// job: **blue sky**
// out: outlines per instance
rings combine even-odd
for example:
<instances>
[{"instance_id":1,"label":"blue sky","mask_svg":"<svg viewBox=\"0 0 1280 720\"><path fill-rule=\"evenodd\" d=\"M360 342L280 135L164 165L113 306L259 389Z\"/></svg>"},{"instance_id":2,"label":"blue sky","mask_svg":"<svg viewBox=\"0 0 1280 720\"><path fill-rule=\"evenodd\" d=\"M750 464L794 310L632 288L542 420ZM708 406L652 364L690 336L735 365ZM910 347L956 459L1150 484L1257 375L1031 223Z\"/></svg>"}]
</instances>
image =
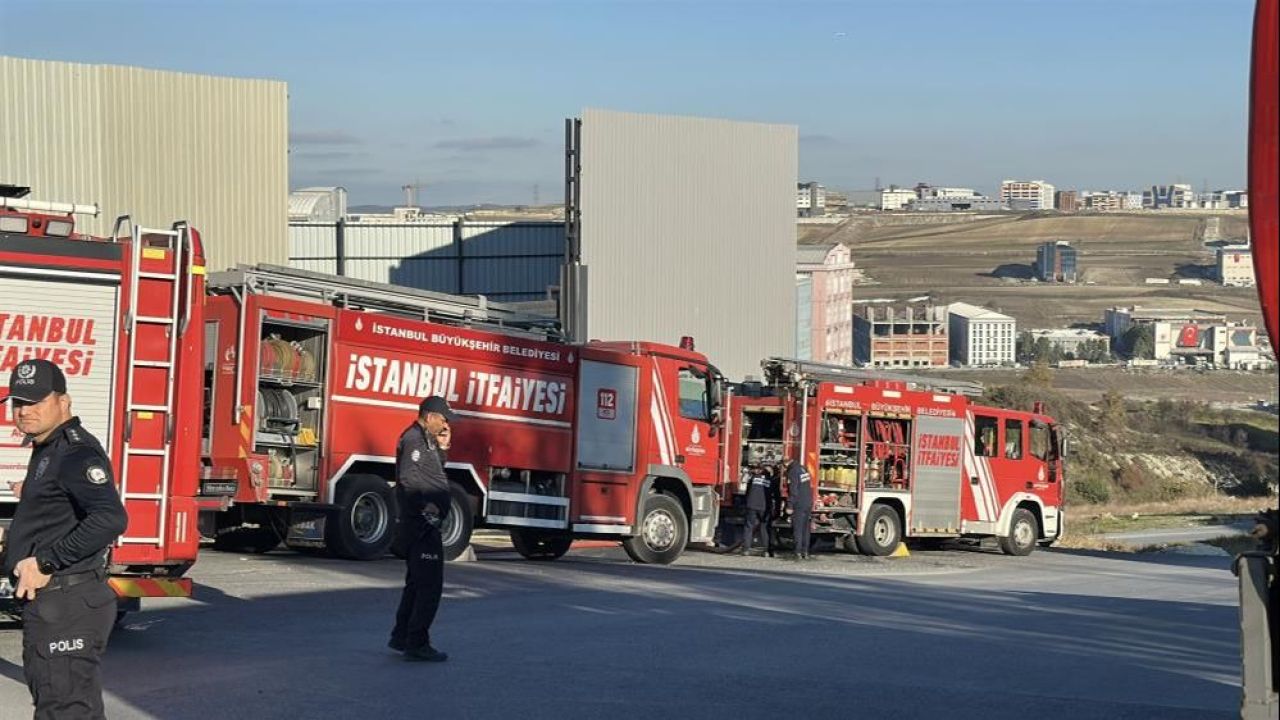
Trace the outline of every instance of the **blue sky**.
<instances>
[{"instance_id":1,"label":"blue sky","mask_svg":"<svg viewBox=\"0 0 1280 720\"><path fill-rule=\"evenodd\" d=\"M441 2L255 2L0 0L0 54L286 80L290 95L291 185L340 184L350 188L352 203L397 203L403 183L421 181L424 204L533 201L535 184L544 203L562 196L563 119L590 107L794 124L800 128L800 176L843 189L869 189L875 182L995 187L1003 177L1043 178L1065 188L1129 188L1178 181L1215 187L1243 187L1245 175L1246 90L1252 2L1245 0L851 0L845 2L544 0Z\"/></svg>"}]
</instances>

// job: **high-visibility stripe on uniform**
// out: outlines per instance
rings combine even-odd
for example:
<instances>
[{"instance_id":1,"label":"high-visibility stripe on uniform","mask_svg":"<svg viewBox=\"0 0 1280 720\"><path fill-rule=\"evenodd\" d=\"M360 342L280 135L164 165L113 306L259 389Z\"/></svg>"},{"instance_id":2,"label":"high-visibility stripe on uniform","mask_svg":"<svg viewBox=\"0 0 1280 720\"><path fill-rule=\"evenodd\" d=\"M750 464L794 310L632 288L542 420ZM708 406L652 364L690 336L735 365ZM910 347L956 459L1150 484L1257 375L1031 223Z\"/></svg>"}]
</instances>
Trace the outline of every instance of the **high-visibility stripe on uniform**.
<instances>
[{"instance_id":1,"label":"high-visibility stripe on uniform","mask_svg":"<svg viewBox=\"0 0 1280 720\"><path fill-rule=\"evenodd\" d=\"M112 577L107 580L109 585L119 597L135 598L148 597L190 597L192 593L192 581L187 579L134 578Z\"/></svg>"}]
</instances>

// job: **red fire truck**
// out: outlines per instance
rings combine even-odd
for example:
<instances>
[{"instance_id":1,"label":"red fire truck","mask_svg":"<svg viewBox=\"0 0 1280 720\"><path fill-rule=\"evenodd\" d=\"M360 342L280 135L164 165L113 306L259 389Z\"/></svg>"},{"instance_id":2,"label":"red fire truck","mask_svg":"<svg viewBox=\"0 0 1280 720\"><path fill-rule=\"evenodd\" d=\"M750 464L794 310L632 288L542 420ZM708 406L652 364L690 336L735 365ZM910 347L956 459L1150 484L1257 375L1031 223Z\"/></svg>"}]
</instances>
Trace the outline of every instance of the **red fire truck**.
<instances>
[{"instance_id":1,"label":"red fire truck","mask_svg":"<svg viewBox=\"0 0 1280 720\"><path fill-rule=\"evenodd\" d=\"M774 358L762 363L767 384L743 385L728 393L728 415L725 436L728 452L721 482L738 487L724 493L726 522L734 516L734 494L744 491L743 472L749 464L775 464L785 458L799 458L817 481L813 537L828 535L848 551L876 555L891 554L903 538L996 537L1004 553L1028 555L1037 543L1050 544L1062 534L1063 464L1064 437L1053 419L1039 412L1026 413L981 406L968 399L982 390L977 384L914 376L900 376L838 366Z\"/></svg>"},{"instance_id":2,"label":"red fire truck","mask_svg":"<svg viewBox=\"0 0 1280 720\"><path fill-rule=\"evenodd\" d=\"M466 549L475 526L509 528L516 548L528 558L560 557L575 537L620 539L631 556L644 562L670 562L692 541L710 541L716 525L720 447L712 412L719 394L720 376L696 351L652 343L558 343L549 319L525 315L509 306L280 267L257 266L210 274L204 333L206 385L202 498L223 498L218 512L204 514L205 528L225 548L264 551L281 543L300 548L325 548L351 559L381 557L392 544L396 517L391 486L397 437L413 418L421 396L444 395L462 418L446 468L453 482L453 510L444 530L446 553L452 558Z\"/></svg>"},{"instance_id":3,"label":"red fire truck","mask_svg":"<svg viewBox=\"0 0 1280 720\"><path fill-rule=\"evenodd\" d=\"M97 207L26 200L27 188L0 185L0 374L5 378L22 359L46 358L60 365L67 374L75 412L109 452L130 521L111 552L110 583L128 611L144 596L190 596L191 582L181 577L195 560L199 541L195 494L199 467L200 367L202 347L204 264L199 233L180 223L167 230L148 230L120 217L110 239L89 238L75 232L74 214L97 212ZM24 477L29 452L5 405L0 405L0 526L7 526L19 501L13 490ZM6 578L0 581L0 602L12 596Z\"/></svg>"}]
</instances>

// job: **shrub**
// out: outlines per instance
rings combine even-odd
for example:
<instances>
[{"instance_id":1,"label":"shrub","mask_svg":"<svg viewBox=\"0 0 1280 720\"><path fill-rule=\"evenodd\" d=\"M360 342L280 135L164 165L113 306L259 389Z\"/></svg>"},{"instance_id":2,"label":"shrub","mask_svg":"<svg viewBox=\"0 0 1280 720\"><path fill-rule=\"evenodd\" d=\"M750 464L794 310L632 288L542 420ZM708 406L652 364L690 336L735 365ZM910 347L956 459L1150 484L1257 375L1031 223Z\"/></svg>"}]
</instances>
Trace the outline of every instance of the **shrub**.
<instances>
[{"instance_id":1,"label":"shrub","mask_svg":"<svg viewBox=\"0 0 1280 720\"><path fill-rule=\"evenodd\" d=\"M1072 474L1069 471L1066 493L1068 501L1095 504L1105 504L1111 499L1111 484L1104 474L1085 471Z\"/></svg>"}]
</instances>

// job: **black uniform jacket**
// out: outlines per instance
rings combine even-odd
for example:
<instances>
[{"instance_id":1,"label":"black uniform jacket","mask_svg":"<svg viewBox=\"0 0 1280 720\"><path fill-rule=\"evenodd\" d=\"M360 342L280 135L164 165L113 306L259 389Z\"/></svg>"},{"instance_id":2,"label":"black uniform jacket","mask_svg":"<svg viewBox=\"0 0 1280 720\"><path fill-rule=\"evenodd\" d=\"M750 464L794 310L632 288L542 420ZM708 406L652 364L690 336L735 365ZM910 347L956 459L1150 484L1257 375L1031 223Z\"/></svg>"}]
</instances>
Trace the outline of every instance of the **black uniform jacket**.
<instances>
[{"instance_id":1,"label":"black uniform jacket","mask_svg":"<svg viewBox=\"0 0 1280 720\"><path fill-rule=\"evenodd\" d=\"M10 577L18 562L32 556L53 566L55 576L104 568L107 549L126 528L127 517L115 484L109 459L97 439L83 429L78 418L72 418L54 431L45 441L34 446L15 515L9 530L3 572Z\"/></svg>"},{"instance_id":2,"label":"black uniform jacket","mask_svg":"<svg viewBox=\"0 0 1280 720\"><path fill-rule=\"evenodd\" d=\"M398 441L396 457L396 490L402 518L413 521L430 515L442 520L448 515L450 507L449 481L443 467L444 459L436 439L430 435L420 423L415 422L404 431Z\"/></svg>"}]
</instances>

